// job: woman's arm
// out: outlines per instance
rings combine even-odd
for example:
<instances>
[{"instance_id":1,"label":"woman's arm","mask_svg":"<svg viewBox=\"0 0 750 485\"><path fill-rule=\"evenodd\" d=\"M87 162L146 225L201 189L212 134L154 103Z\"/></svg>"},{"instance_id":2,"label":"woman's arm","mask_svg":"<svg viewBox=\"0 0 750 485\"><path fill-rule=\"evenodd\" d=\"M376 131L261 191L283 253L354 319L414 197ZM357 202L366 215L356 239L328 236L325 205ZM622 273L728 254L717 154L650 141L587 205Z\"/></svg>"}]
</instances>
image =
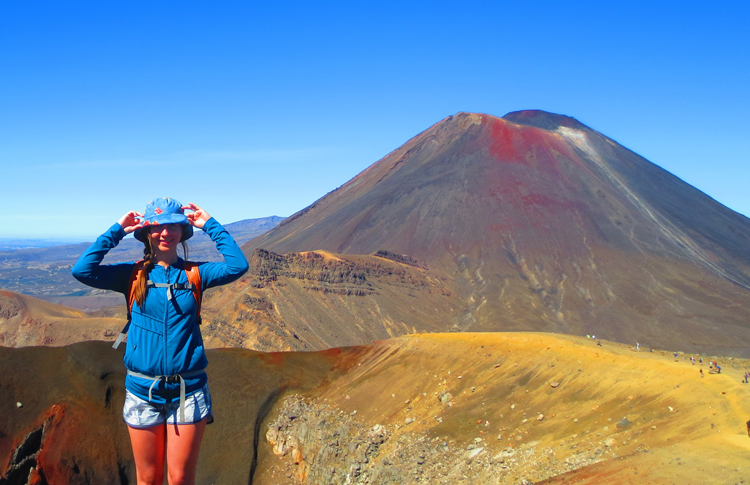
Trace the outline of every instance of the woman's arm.
<instances>
[{"instance_id":1,"label":"woman's arm","mask_svg":"<svg viewBox=\"0 0 750 485\"><path fill-rule=\"evenodd\" d=\"M199 266L203 290L235 281L248 271L249 266L246 258L236 243L223 226L197 205L191 203L182 208L194 211L186 216L192 225L205 231L216 245L217 250L224 256L224 263L204 263Z\"/></svg>"},{"instance_id":2,"label":"woman's arm","mask_svg":"<svg viewBox=\"0 0 750 485\"><path fill-rule=\"evenodd\" d=\"M120 242L126 235L142 226L137 222L141 214L131 210L126 214L106 232L99 237L80 257L72 269L72 275L82 283L95 288L112 290L127 294L130 277L134 264L100 265L106 254Z\"/></svg>"}]
</instances>

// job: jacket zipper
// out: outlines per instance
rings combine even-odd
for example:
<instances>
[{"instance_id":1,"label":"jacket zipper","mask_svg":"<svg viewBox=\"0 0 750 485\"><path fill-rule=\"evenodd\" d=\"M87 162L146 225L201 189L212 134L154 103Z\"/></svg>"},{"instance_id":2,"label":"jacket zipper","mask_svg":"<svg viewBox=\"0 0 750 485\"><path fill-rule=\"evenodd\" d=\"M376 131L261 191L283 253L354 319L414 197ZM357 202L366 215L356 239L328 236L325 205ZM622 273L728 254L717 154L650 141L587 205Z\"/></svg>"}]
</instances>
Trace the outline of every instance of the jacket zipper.
<instances>
[{"instance_id":1,"label":"jacket zipper","mask_svg":"<svg viewBox=\"0 0 750 485\"><path fill-rule=\"evenodd\" d=\"M168 327L169 305L168 294L169 296L169 289L168 287L165 296L166 300L165 302L164 325L164 375L170 375L167 361L168 337ZM166 283L170 283L170 267L166 267L165 272Z\"/></svg>"}]
</instances>

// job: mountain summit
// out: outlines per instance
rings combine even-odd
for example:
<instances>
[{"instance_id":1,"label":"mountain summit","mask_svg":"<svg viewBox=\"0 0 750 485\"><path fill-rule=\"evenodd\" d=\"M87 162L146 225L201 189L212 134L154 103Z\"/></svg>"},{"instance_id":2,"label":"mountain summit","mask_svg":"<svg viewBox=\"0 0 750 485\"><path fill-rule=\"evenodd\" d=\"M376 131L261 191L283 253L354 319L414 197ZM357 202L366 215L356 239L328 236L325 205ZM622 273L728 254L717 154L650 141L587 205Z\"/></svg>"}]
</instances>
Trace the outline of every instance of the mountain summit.
<instances>
[{"instance_id":1,"label":"mountain summit","mask_svg":"<svg viewBox=\"0 0 750 485\"><path fill-rule=\"evenodd\" d=\"M381 250L411 256L451 274L465 306L455 312L455 326L462 330L534 330L597 335L625 342L647 341L650 345L677 346L698 350L707 346L717 351L742 354L750 339L750 220L724 206L668 172L571 117L534 110L512 112L501 118L484 114L460 113L438 122L315 203L292 216L271 231L243 246L248 255L258 247L277 252L320 250L349 254L372 254Z\"/></svg>"}]
</instances>

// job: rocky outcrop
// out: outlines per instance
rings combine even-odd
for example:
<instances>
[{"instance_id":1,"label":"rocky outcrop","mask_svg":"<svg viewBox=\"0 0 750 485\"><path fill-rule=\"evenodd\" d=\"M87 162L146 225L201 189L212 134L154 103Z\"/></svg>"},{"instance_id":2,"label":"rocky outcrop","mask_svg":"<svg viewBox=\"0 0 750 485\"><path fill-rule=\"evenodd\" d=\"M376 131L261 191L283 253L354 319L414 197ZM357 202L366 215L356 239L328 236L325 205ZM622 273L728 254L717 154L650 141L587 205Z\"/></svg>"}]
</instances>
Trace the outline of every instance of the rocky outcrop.
<instances>
[{"instance_id":1,"label":"rocky outcrop","mask_svg":"<svg viewBox=\"0 0 750 485\"><path fill-rule=\"evenodd\" d=\"M249 259L251 273L254 277L253 285L259 287L268 282L277 280L279 276L333 285L353 285L359 287L372 288L375 281L386 279L390 282L421 286L427 285L425 281L414 277L414 273L395 265L383 264L374 259L355 261L344 259L330 253L309 251L300 253L277 254L263 249L255 249ZM374 255L387 259L425 269L425 265L420 264L417 260L408 256L381 251Z\"/></svg>"},{"instance_id":2,"label":"rocky outcrop","mask_svg":"<svg viewBox=\"0 0 750 485\"><path fill-rule=\"evenodd\" d=\"M289 463L294 465L296 477L302 482L313 483L342 483L347 482L358 483L362 478L363 467L371 463L379 456L380 447L389 439L390 434L384 426L377 424L365 429L351 416L344 416L327 406L307 403L299 395L286 398L277 418L269 425L266 436L276 455L289 456Z\"/></svg>"},{"instance_id":3,"label":"rocky outcrop","mask_svg":"<svg viewBox=\"0 0 750 485\"><path fill-rule=\"evenodd\" d=\"M398 335L420 331L433 331L456 324L457 294L447 286L447 277L438 271L433 271L406 255L385 254L375 255L338 255L322 251L280 254L257 248L249 256L250 269L242 279L232 285L211 290L204 295L203 332L207 345L212 347L227 346L251 348L264 351L281 350L321 350L327 348L361 344Z\"/></svg>"},{"instance_id":4,"label":"rocky outcrop","mask_svg":"<svg viewBox=\"0 0 750 485\"><path fill-rule=\"evenodd\" d=\"M4 319L8 319L13 317L19 314L22 308L22 307L16 299L11 297L7 294L0 294L0 318Z\"/></svg>"},{"instance_id":5,"label":"rocky outcrop","mask_svg":"<svg viewBox=\"0 0 750 485\"><path fill-rule=\"evenodd\" d=\"M268 426L266 437L275 454L283 459L283 474L290 482L312 485L347 484L396 485L418 483L475 483L500 484L533 483L616 457L614 451L603 443L578 450L575 444L562 442L558 447L544 446L537 440L514 447L510 446L498 450L495 443L486 443L495 437L476 438L466 446L461 447L423 431L409 429L414 420L408 417L402 425L369 425L358 419L356 413L345 413L329 405L294 395L286 398L276 417ZM556 456L563 453L560 448L568 448L569 456L561 460ZM523 433L523 429L516 429L515 433Z\"/></svg>"}]
</instances>

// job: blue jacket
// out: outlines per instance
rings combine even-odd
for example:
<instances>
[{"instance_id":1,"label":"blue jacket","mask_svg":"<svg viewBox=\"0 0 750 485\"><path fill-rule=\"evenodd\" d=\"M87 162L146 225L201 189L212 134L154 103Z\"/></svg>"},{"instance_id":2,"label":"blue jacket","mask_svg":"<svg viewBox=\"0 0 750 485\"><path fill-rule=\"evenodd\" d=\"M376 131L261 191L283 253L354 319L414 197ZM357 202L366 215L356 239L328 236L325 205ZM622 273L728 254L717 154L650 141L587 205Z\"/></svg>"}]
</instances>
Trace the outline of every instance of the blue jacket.
<instances>
[{"instance_id":1,"label":"blue jacket","mask_svg":"<svg viewBox=\"0 0 750 485\"><path fill-rule=\"evenodd\" d=\"M208 364L197 319L197 304L190 290L176 290L171 301L167 300L167 288L151 287L147 292L143 305L133 304L124 362L128 369L148 376L173 375L204 369ZM116 246L126 235L123 229L117 222L83 253L72 269L73 276L82 283L96 288L116 291L128 296L130 279L135 263L100 265L107 252ZM209 235L224 258L224 263L198 263L201 279L202 291L238 280L248 269L248 262L234 240L216 220L212 218L205 222L203 230ZM183 268L183 260L179 259L170 267L155 265L149 274L149 279L156 283L187 283L187 276ZM162 380L153 388L152 403L179 401L179 383L167 383ZM128 375L126 379L126 388L144 400L148 400L149 388L153 381ZM187 396L204 386L207 380L206 373L185 379Z\"/></svg>"}]
</instances>

